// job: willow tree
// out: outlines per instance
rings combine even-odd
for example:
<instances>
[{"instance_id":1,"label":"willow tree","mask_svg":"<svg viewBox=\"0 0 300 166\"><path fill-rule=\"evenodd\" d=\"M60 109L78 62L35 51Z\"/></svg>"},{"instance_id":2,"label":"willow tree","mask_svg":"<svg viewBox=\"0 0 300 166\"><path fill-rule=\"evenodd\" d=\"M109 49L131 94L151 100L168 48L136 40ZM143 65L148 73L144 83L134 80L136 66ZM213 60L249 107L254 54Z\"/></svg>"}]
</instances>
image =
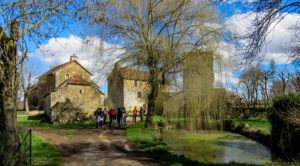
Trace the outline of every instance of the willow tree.
<instances>
[{"instance_id":1,"label":"willow tree","mask_svg":"<svg viewBox=\"0 0 300 166\"><path fill-rule=\"evenodd\" d=\"M95 17L95 22L101 25L104 33L110 37L110 40L116 39L121 46L124 53L120 57L121 61L125 61L126 64L142 66L148 70L150 74L149 82L150 86L150 91L148 97L148 112L145 127L153 126L152 116L157 108L156 100L159 94L159 88L168 73L174 73L182 64L184 57L184 53L192 51L199 48L207 48L214 38L214 34L219 30L215 23L216 19L216 14L213 5L205 1L183 0L129 0L125 1L121 0L108 0L104 1L105 7L101 8L99 13Z\"/></svg>"}]
</instances>

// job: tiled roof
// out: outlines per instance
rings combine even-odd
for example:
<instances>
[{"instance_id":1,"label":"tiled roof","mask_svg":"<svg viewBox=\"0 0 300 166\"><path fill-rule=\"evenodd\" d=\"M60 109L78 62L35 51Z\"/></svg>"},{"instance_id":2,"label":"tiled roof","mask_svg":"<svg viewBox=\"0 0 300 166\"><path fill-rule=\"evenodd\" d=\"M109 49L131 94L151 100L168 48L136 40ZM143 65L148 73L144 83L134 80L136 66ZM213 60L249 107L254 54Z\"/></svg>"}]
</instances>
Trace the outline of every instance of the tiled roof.
<instances>
[{"instance_id":1,"label":"tiled roof","mask_svg":"<svg viewBox=\"0 0 300 166\"><path fill-rule=\"evenodd\" d=\"M59 69L67 65L68 64L72 63L71 62L67 62L67 63L62 64L54 67L49 70L40 76L41 77L52 74L53 73Z\"/></svg>"},{"instance_id":2,"label":"tiled roof","mask_svg":"<svg viewBox=\"0 0 300 166\"><path fill-rule=\"evenodd\" d=\"M88 81L84 79L80 76L78 75L74 75L74 76L66 80L64 83L70 84L83 85L91 85L91 82Z\"/></svg>"},{"instance_id":3,"label":"tiled roof","mask_svg":"<svg viewBox=\"0 0 300 166\"><path fill-rule=\"evenodd\" d=\"M119 72L121 76L125 79L136 80L144 81L148 81L149 80L149 76L150 76L149 72L143 71L132 69L127 68L123 68L119 70L121 71Z\"/></svg>"},{"instance_id":4,"label":"tiled roof","mask_svg":"<svg viewBox=\"0 0 300 166\"><path fill-rule=\"evenodd\" d=\"M73 62L77 63L80 67L82 67L85 71L91 75L92 75L91 72L90 72L78 62L76 60L72 60L72 61L67 62L63 64L56 66L52 68L40 76L41 77L53 74L53 73L69 64Z\"/></svg>"}]
</instances>

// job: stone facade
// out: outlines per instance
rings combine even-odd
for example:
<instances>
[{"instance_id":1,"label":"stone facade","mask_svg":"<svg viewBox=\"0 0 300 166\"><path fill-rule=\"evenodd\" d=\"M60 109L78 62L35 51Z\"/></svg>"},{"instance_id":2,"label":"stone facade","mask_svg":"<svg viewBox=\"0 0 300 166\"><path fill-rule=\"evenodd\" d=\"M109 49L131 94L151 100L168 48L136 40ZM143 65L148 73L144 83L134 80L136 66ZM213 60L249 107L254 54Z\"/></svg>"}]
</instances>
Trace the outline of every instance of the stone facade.
<instances>
[{"instance_id":1,"label":"stone facade","mask_svg":"<svg viewBox=\"0 0 300 166\"><path fill-rule=\"evenodd\" d=\"M149 92L149 83L148 85L149 74L148 72L142 71L126 68L122 68L117 65L116 64L113 70L108 78L108 98L110 102L110 107L116 108L124 106L127 110L131 110L135 107L140 108L138 107L143 107L147 110L147 96Z\"/></svg>"},{"instance_id":2,"label":"stone facade","mask_svg":"<svg viewBox=\"0 0 300 166\"><path fill-rule=\"evenodd\" d=\"M104 95L99 89L99 88L91 79L92 74L79 63L75 60L76 56L72 55L70 61L61 65L52 68L41 76L39 77L38 82L34 90L31 94L30 93L31 98L38 98L37 102L39 107L47 112L49 112L52 106L59 102L64 102L66 98L69 98L72 103L76 106L82 109L88 115L92 115L95 110L99 107L102 107L104 103Z\"/></svg>"}]
</instances>

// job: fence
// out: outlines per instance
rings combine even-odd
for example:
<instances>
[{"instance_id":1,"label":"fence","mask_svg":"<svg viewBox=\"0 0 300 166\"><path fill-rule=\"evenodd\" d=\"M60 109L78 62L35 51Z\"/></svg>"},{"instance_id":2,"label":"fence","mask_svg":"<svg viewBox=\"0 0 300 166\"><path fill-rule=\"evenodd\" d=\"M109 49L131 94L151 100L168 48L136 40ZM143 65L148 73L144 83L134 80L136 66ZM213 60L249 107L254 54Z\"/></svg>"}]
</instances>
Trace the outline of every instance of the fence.
<instances>
[{"instance_id":1,"label":"fence","mask_svg":"<svg viewBox=\"0 0 300 166\"><path fill-rule=\"evenodd\" d=\"M19 141L20 141L18 149L20 153L20 158L22 165L27 165L31 166L32 162L31 163L32 157L32 130L30 129L20 129L19 132Z\"/></svg>"}]
</instances>

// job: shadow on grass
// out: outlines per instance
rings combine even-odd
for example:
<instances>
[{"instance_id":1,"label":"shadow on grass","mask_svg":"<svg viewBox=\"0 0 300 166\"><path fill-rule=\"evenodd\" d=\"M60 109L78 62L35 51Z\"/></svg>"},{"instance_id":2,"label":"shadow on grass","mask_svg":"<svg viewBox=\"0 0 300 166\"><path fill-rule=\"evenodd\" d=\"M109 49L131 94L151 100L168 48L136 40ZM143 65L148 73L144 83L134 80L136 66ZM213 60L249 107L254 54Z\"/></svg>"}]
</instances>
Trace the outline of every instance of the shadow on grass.
<instances>
[{"instance_id":1,"label":"shadow on grass","mask_svg":"<svg viewBox=\"0 0 300 166\"><path fill-rule=\"evenodd\" d=\"M18 116L17 120L18 124L25 125L23 126L35 128L36 127L47 127L57 129L88 129L95 128L95 126L94 122L90 121L82 122L83 123L67 124L52 124L48 122L47 118L43 115L34 115L30 116Z\"/></svg>"},{"instance_id":2,"label":"shadow on grass","mask_svg":"<svg viewBox=\"0 0 300 166\"><path fill-rule=\"evenodd\" d=\"M52 145L47 142L41 138L36 136L33 136L32 139L32 165L46 166L50 165L53 166L60 165L60 155L56 148Z\"/></svg>"}]
</instances>

